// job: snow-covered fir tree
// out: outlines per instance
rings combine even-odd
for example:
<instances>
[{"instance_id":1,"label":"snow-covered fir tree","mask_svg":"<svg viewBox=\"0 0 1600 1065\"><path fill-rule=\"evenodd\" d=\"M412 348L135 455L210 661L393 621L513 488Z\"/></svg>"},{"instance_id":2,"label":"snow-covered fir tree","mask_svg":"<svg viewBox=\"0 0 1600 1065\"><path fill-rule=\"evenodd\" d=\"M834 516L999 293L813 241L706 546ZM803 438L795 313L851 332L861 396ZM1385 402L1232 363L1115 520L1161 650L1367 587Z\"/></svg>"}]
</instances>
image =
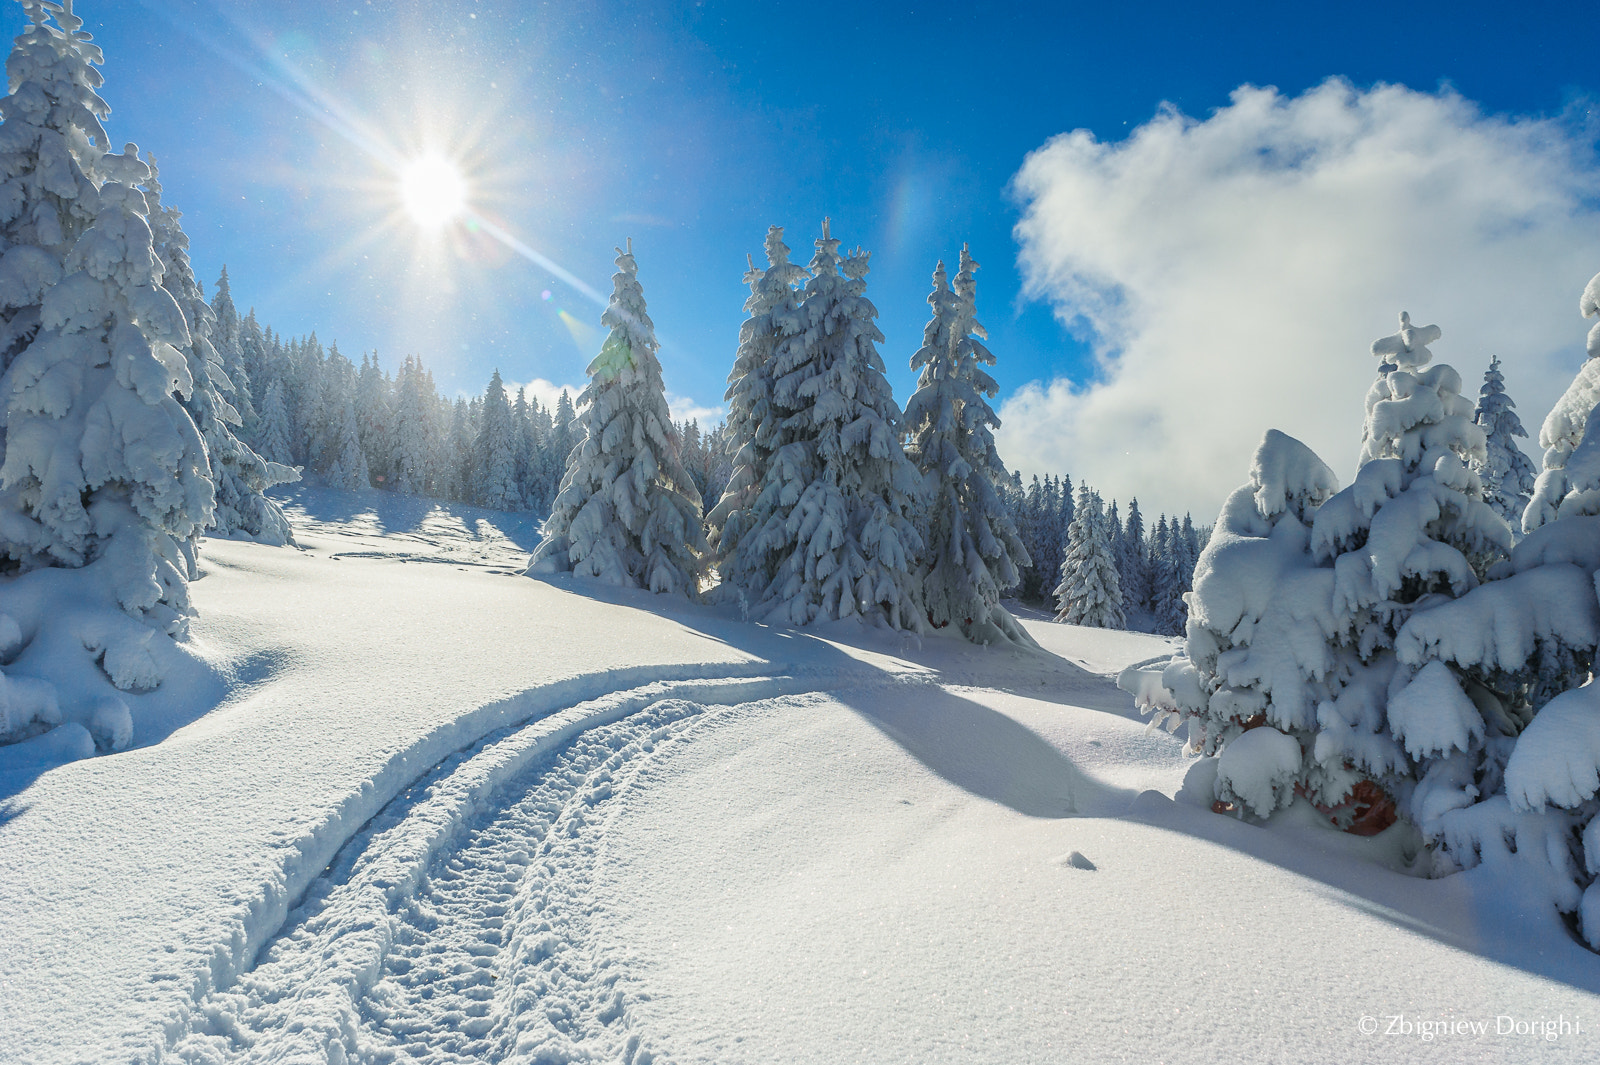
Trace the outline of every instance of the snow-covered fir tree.
<instances>
[{"instance_id":1,"label":"snow-covered fir tree","mask_svg":"<svg viewBox=\"0 0 1600 1065\"><path fill-rule=\"evenodd\" d=\"M920 479L901 447L900 416L875 345L883 339L875 324L876 309L865 296L866 252L843 258L825 220L800 310L804 330L781 338L772 359L772 403L782 423L763 484L751 508L751 525L738 544L737 588L753 618L796 625L856 616L877 617L897 628L923 629L922 587L914 566L923 541L913 522Z\"/></svg>"},{"instance_id":2,"label":"snow-covered fir tree","mask_svg":"<svg viewBox=\"0 0 1600 1065\"><path fill-rule=\"evenodd\" d=\"M1149 607L1153 632L1165 635L1183 635L1186 615L1183 599L1185 588L1184 552L1179 528L1162 514L1159 518L1150 543L1150 586Z\"/></svg>"},{"instance_id":3,"label":"snow-covered fir tree","mask_svg":"<svg viewBox=\"0 0 1600 1065\"><path fill-rule=\"evenodd\" d=\"M188 253L189 240L181 227L181 214L163 203L158 171L152 156L146 192L153 242L163 270L162 283L184 313L190 339L182 349L193 385L182 401L204 439L215 493L215 508L208 528L223 537L242 537L277 546L294 541L289 524L277 502L263 495L267 488L299 479L293 468L264 460L234 434L243 422L231 400L239 393L226 373L224 360L211 341L217 322L193 273Z\"/></svg>"},{"instance_id":4,"label":"snow-covered fir tree","mask_svg":"<svg viewBox=\"0 0 1600 1065\"><path fill-rule=\"evenodd\" d=\"M239 416L240 436L252 440L258 416L244 350L244 324L232 299L230 279L225 265L217 281L210 306L215 318L211 341L222 363L223 371L233 389L228 398Z\"/></svg>"},{"instance_id":5,"label":"snow-covered fir tree","mask_svg":"<svg viewBox=\"0 0 1600 1065\"><path fill-rule=\"evenodd\" d=\"M1000 485L1008 478L991 433L1000 422L987 401L999 388L984 368L996 361L981 340L988 335L975 318L975 262L964 244L953 292L941 261L935 269L929 301L934 313L925 330L923 346L912 356L911 367L920 371L917 390L906 404L905 423L912 442L910 455L922 476L926 512L923 591L929 621L937 628L954 622L970 641L986 644L1002 640L1031 646L1034 642L999 603L1002 590L1018 582L1018 566L1031 562L1001 497Z\"/></svg>"},{"instance_id":6,"label":"snow-covered fir tree","mask_svg":"<svg viewBox=\"0 0 1600 1065\"><path fill-rule=\"evenodd\" d=\"M1600 322L1589 331L1587 342L1587 358L1574 379L1546 417L1541 427L1538 443L1543 450L1542 471L1538 477L1522 521L1523 532L1530 532L1555 518L1556 504L1567 495L1567 482L1564 470L1567 459L1583 437L1589 415L1600 402ZM1579 310L1584 317L1600 317L1600 274L1596 274L1588 283L1580 299Z\"/></svg>"},{"instance_id":7,"label":"snow-covered fir tree","mask_svg":"<svg viewBox=\"0 0 1600 1065\"><path fill-rule=\"evenodd\" d=\"M501 510L516 510L522 507L522 499L517 485L516 468L517 438L510 405L500 374L497 368L493 373L484 398L482 420L474 446L475 464L477 468L476 496L480 505Z\"/></svg>"},{"instance_id":8,"label":"snow-covered fir tree","mask_svg":"<svg viewBox=\"0 0 1600 1065\"><path fill-rule=\"evenodd\" d=\"M764 245L769 266L760 271L751 263L745 279L751 290L745 306L748 317L741 327L739 346L724 398L729 404L726 441L732 468L727 486L707 517L708 539L722 582L732 588L754 588L768 578L766 552L755 549L753 542L743 551L739 548L752 528L755 502L766 482L771 458L783 438L780 416L772 404L772 360L781 340L799 335L802 325L796 286L805 276L805 269L788 261L790 249L782 242L783 227L770 226Z\"/></svg>"},{"instance_id":9,"label":"snow-covered fir tree","mask_svg":"<svg viewBox=\"0 0 1600 1065\"><path fill-rule=\"evenodd\" d=\"M418 361L407 355L394 385L398 394L394 420L392 460L386 480L395 491L420 494L436 490L429 476L436 444L434 410L436 403Z\"/></svg>"},{"instance_id":10,"label":"snow-covered fir tree","mask_svg":"<svg viewBox=\"0 0 1600 1065\"><path fill-rule=\"evenodd\" d=\"M512 432L514 445L513 466L513 476L518 498L526 508L532 500L532 476L537 448L534 426L534 412L538 405L536 397L530 405L525 388L519 386L515 399L511 405Z\"/></svg>"},{"instance_id":11,"label":"snow-covered fir tree","mask_svg":"<svg viewBox=\"0 0 1600 1065\"><path fill-rule=\"evenodd\" d=\"M1441 336L1437 326L1417 327L1402 313L1400 332L1373 344L1373 353L1392 368L1378 377L1368 394L1362 463L1352 484L1331 497L1317 510L1310 539L1314 558L1333 567L1332 619L1335 696L1320 707L1315 758L1324 764L1349 766L1379 783L1430 842L1443 840L1443 814L1472 802L1487 775L1497 779L1517 724L1492 711L1481 682L1433 644L1415 642L1414 634L1441 618L1440 606L1480 585L1487 567L1510 547L1510 528L1483 499L1482 485L1470 465L1484 458L1484 432L1472 420L1472 404L1460 394L1461 378L1449 365L1432 365L1428 344Z\"/></svg>"},{"instance_id":12,"label":"snow-covered fir tree","mask_svg":"<svg viewBox=\"0 0 1600 1065\"><path fill-rule=\"evenodd\" d=\"M1515 404L1506 393L1499 358L1494 358L1485 374L1473 420L1483 429L1486 437L1485 458L1473 466L1483 484L1486 501L1514 528L1520 529L1521 519L1530 501L1536 474L1531 461L1516 443L1516 438L1528 436L1515 410Z\"/></svg>"},{"instance_id":13,"label":"snow-covered fir tree","mask_svg":"<svg viewBox=\"0 0 1600 1065\"><path fill-rule=\"evenodd\" d=\"M329 442L325 450L330 457L324 476L328 486L349 490L370 488L370 474L365 454L360 442L354 395L347 393L343 397L337 432L328 434Z\"/></svg>"},{"instance_id":14,"label":"snow-covered fir tree","mask_svg":"<svg viewBox=\"0 0 1600 1065\"><path fill-rule=\"evenodd\" d=\"M539 509L548 511L552 508L573 449L577 444L576 413L570 394L564 388L558 395L541 461L541 484L545 487L539 501Z\"/></svg>"},{"instance_id":15,"label":"snow-covered fir tree","mask_svg":"<svg viewBox=\"0 0 1600 1065\"><path fill-rule=\"evenodd\" d=\"M395 446L392 384L381 368L375 352L370 356L364 352L356 375L354 401L360 442L366 461L375 481L381 485L386 484L388 473L393 464L393 450Z\"/></svg>"},{"instance_id":16,"label":"snow-covered fir tree","mask_svg":"<svg viewBox=\"0 0 1600 1065\"><path fill-rule=\"evenodd\" d=\"M527 571L530 575L568 570L620 586L647 588L655 592L697 596L705 545L701 521L701 501L681 462L678 436L668 410L653 325L648 315L630 242L627 250L618 249L614 290L601 322L610 332L588 370L590 382L580 398L581 442L574 448L553 509Z\"/></svg>"},{"instance_id":17,"label":"snow-covered fir tree","mask_svg":"<svg viewBox=\"0 0 1600 1065\"><path fill-rule=\"evenodd\" d=\"M1085 485L1079 485L1074 519L1068 530L1067 545L1055 594L1057 605L1056 622L1093 627L1119 629L1125 626L1120 583L1112 555L1100 498Z\"/></svg>"},{"instance_id":18,"label":"snow-covered fir tree","mask_svg":"<svg viewBox=\"0 0 1600 1065\"><path fill-rule=\"evenodd\" d=\"M287 464L292 461L292 446L290 440L289 419L282 380L274 376L267 388L258 423L257 442L260 454L268 461L280 464Z\"/></svg>"},{"instance_id":19,"label":"snow-covered fir tree","mask_svg":"<svg viewBox=\"0 0 1600 1065\"><path fill-rule=\"evenodd\" d=\"M1264 817L1301 794L1330 811L1341 827L1352 827L1360 816L1371 817L1378 792L1364 776L1338 761L1325 765L1312 755L1318 727L1317 708L1333 696L1336 649L1329 641L1334 571L1313 558L1309 538L1317 509L1339 489L1334 474L1309 448L1289 436L1271 429L1253 456L1249 482L1235 491L1224 504L1211 539L1196 568L1186 653L1166 669L1163 678L1181 718L1188 721L1191 745L1206 755L1217 755L1216 801ZM1158 542L1172 539L1164 515L1158 523ZM1163 549L1162 561L1171 566L1171 550Z\"/></svg>"},{"instance_id":20,"label":"snow-covered fir tree","mask_svg":"<svg viewBox=\"0 0 1600 1065\"><path fill-rule=\"evenodd\" d=\"M1130 501L1116 560L1126 613L1148 613L1150 594L1150 568L1143 517L1136 497Z\"/></svg>"},{"instance_id":21,"label":"snow-covered fir tree","mask_svg":"<svg viewBox=\"0 0 1600 1065\"><path fill-rule=\"evenodd\" d=\"M99 190L96 215L65 259L62 279L44 292L37 333L9 366L10 392L6 416L6 455L0 470L0 536L6 554L25 569L48 565L77 567L96 563L119 603L130 613L145 616L171 633L181 630L190 611L187 589L189 543L211 520L215 496L203 440L178 396L190 396L194 384L181 350L191 343L183 312L161 284L161 267L152 245L145 198L139 187L150 174L131 144L122 155L104 157L98 165L107 178ZM62 10L56 14L73 48L79 20Z\"/></svg>"},{"instance_id":22,"label":"snow-covered fir tree","mask_svg":"<svg viewBox=\"0 0 1600 1065\"><path fill-rule=\"evenodd\" d=\"M62 278L65 260L78 238L96 219L97 161L106 153L109 141L101 123L110 110L96 92L103 79L93 66L102 62L100 50L77 28L82 25L67 5L59 27L50 25L52 8L40 0L24 0L30 26L17 38L7 63L10 91L0 102L0 276L0 376L39 330L39 308L46 291ZM0 455L3 459L4 434L0 432Z\"/></svg>"},{"instance_id":23,"label":"snow-covered fir tree","mask_svg":"<svg viewBox=\"0 0 1600 1065\"><path fill-rule=\"evenodd\" d=\"M471 408L466 398L458 397L441 420L449 427L439 437L437 493L440 497L459 502L471 502L475 477L473 449L475 438Z\"/></svg>"}]
</instances>

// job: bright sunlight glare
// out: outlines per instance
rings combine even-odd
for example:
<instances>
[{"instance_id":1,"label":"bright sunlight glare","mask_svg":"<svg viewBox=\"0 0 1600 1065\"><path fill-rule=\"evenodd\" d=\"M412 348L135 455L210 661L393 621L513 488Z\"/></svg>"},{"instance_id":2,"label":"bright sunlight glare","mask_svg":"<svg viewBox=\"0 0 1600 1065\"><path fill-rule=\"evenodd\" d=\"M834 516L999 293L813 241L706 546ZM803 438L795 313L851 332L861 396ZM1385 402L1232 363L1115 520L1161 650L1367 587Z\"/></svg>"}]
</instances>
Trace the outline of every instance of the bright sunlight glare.
<instances>
[{"instance_id":1,"label":"bright sunlight glare","mask_svg":"<svg viewBox=\"0 0 1600 1065\"><path fill-rule=\"evenodd\" d=\"M400 173L400 193L406 211L418 225L430 229L440 228L466 209L467 187L461 172L452 162L436 156L418 158L406 165Z\"/></svg>"}]
</instances>

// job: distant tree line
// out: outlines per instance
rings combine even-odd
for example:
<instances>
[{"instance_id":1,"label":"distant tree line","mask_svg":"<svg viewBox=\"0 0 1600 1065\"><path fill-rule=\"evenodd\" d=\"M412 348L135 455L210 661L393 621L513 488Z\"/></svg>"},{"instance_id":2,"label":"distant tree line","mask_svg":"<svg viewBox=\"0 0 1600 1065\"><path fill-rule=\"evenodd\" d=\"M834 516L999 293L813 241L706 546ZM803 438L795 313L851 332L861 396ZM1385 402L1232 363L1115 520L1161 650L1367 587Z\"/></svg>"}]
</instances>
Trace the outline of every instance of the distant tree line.
<instances>
[{"instance_id":1,"label":"distant tree line","mask_svg":"<svg viewBox=\"0 0 1600 1065\"><path fill-rule=\"evenodd\" d=\"M265 459L310 470L332 487L372 487L508 511L550 514L570 456L581 440L576 404L566 389L548 407L521 387L511 394L497 369L479 396L442 396L421 357L407 355L392 376L372 353L352 361L333 343L325 347L315 334L290 339L259 323L254 312L238 314L225 267L211 301L219 325L217 346L234 384L244 437ZM1148 529L1135 497L1121 518L1118 503L1084 487L1076 500L1070 475L1023 478L1014 471L997 480L996 494L1026 553L1027 563L1016 566L1017 580L999 591L1047 607L1065 622L1182 635L1187 616L1183 596L1192 586L1194 565L1206 538L1189 517L1161 515ZM694 419L673 424L685 472L702 500L721 500L733 474L736 454L728 424L705 430ZM1072 554L1075 516L1087 505L1086 520L1078 524L1079 550Z\"/></svg>"}]
</instances>

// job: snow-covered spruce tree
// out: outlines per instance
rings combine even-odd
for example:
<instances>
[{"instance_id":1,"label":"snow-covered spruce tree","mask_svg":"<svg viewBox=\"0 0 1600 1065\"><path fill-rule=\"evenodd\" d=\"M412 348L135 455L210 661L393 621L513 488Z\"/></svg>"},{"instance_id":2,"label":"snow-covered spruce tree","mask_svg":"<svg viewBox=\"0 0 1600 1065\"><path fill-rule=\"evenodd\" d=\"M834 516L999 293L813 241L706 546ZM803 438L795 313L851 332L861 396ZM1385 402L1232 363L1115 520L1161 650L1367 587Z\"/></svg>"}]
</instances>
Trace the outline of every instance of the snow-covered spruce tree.
<instances>
[{"instance_id":1,"label":"snow-covered spruce tree","mask_svg":"<svg viewBox=\"0 0 1600 1065\"><path fill-rule=\"evenodd\" d=\"M27 0L22 4L31 24L16 40L6 65L10 90L0 102L0 276L0 463L5 458L5 399L12 391L7 372L13 360L34 338L39 329L39 309L45 292L62 278L64 261L80 235L94 220L97 210L98 162L109 144L101 122L110 111L96 91L104 79L93 67L104 59L67 4L58 27L48 23L56 8L39 0Z\"/></svg>"},{"instance_id":2,"label":"snow-covered spruce tree","mask_svg":"<svg viewBox=\"0 0 1600 1065\"><path fill-rule=\"evenodd\" d=\"M1396 639L1401 659L1430 653L1463 671L1491 696L1468 688L1476 703L1491 708L1489 754L1482 766L1462 765L1430 790L1442 871L1484 863L1505 868L1515 861L1519 877L1536 885L1559 912L1577 913L1582 934L1591 947L1600 950L1600 824L1594 816L1600 805L1600 714L1591 677L1600 627L1595 578L1600 568L1600 421L1591 413L1575 417L1573 405L1597 360L1592 357L1546 422L1547 457L1556 452L1538 483L1544 494L1528 511L1536 519L1527 535L1491 573L1494 578L1455 601L1412 616ZM1599 278L1586 290L1583 311L1595 314ZM1590 335L1591 355L1600 354L1599 329ZM1575 446L1568 435L1576 421L1584 427Z\"/></svg>"},{"instance_id":3,"label":"snow-covered spruce tree","mask_svg":"<svg viewBox=\"0 0 1600 1065\"><path fill-rule=\"evenodd\" d=\"M1185 653L1166 667L1162 677L1181 720L1188 722L1191 745L1205 755L1217 755L1216 801L1262 817L1289 803L1298 792L1334 814L1335 822L1346 828L1374 808L1375 791L1339 758L1327 765L1314 758L1318 706L1332 697L1334 686L1333 569L1314 560L1309 545L1316 510L1339 489L1333 472L1300 441L1270 429L1253 456L1249 482L1234 491L1222 508L1213 534L1196 567ZM1170 542L1161 552L1171 565ZM1164 515L1159 527L1171 538Z\"/></svg>"},{"instance_id":4,"label":"snow-covered spruce tree","mask_svg":"<svg viewBox=\"0 0 1600 1065\"><path fill-rule=\"evenodd\" d=\"M253 396L252 384L243 349L244 339L243 322L232 299L230 281L226 266L223 266L210 304L215 320L211 342L222 362L223 371L234 389L229 398L240 418L241 435L246 439L253 439L258 413Z\"/></svg>"},{"instance_id":5,"label":"snow-covered spruce tree","mask_svg":"<svg viewBox=\"0 0 1600 1065\"><path fill-rule=\"evenodd\" d=\"M1418 627L1480 584L1486 569L1510 547L1510 528L1484 500L1481 483L1469 464L1484 457L1484 433L1472 420L1472 404L1460 395L1461 377L1448 365L1427 366L1432 356L1426 345L1440 336L1437 326L1417 327L1402 313L1400 333L1374 343L1372 352L1394 368L1380 375L1368 393L1362 460L1355 481L1317 509L1311 536L1313 556L1335 570L1331 603L1336 658L1334 697L1319 707L1315 758L1324 764L1345 764L1379 782L1429 842L1441 841L1441 815L1492 789L1519 723L1508 718L1482 677L1451 661L1436 640L1419 638Z\"/></svg>"},{"instance_id":6,"label":"snow-covered spruce tree","mask_svg":"<svg viewBox=\"0 0 1600 1065\"><path fill-rule=\"evenodd\" d=\"M750 530L740 539L738 572L750 582L740 589L752 617L774 623L798 625L858 616L880 618L892 627L921 631L925 624L921 585L914 568L923 540L912 522L921 480L901 447L900 416L875 345L883 339L875 324L876 309L864 294L869 255L860 251L842 260L825 220L800 310L804 331L782 338L772 358L772 403L782 421L765 480L752 507Z\"/></svg>"},{"instance_id":7,"label":"snow-covered spruce tree","mask_svg":"<svg viewBox=\"0 0 1600 1065\"><path fill-rule=\"evenodd\" d=\"M757 271L752 262L744 278L752 291L744 306L749 317L741 326L739 346L724 399L729 403L726 446L731 452L732 470L729 482L707 517L707 538L722 583L732 589L747 589L761 585L769 578L763 552L739 549L753 525L753 506L767 478L771 457L782 439L780 416L772 405L772 359L781 341L802 332L796 284L806 276L804 268L787 261L791 250L782 242L783 227L770 226L765 243L768 267Z\"/></svg>"},{"instance_id":8,"label":"snow-covered spruce tree","mask_svg":"<svg viewBox=\"0 0 1600 1065\"><path fill-rule=\"evenodd\" d=\"M186 544L211 521L214 497L204 442L177 395L189 396L194 385L181 350L191 342L181 309L161 284L161 265L152 246L144 195L137 188L150 174L131 144L121 156L106 156L98 166L108 178L99 190L97 215L66 257L62 281L45 290L38 333L12 362L6 421L7 449L0 475L0 542L6 555L23 568L97 565L106 585L124 609L170 632L182 631L189 613ZM71 33L77 21L64 11L56 13Z\"/></svg>"},{"instance_id":9,"label":"snow-covered spruce tree","mask_svg":"<svg viewBox=\"0 0 1600 1065\"><path fill-rule=\"evenodd\" d=\"M1554 518L1556 503L1566 496L1568 489L1564 468L1567 459L1584 435L1589 414L1600 402L1600 322L1590 330L1587 339L1587 359L1571 383L1544 420L1539 435L1539 446L1544 449L1542 468L1522 519L1522 531L1531 532ZM1596 274L1588 283L1580 298L1579 311L1585 317L1600 317L1600 274Z\"/></svg>"},{"instance_id":10,"label":"snow-covered spruce tree","mask_svg":"<svg viewBox=\"0 0 1600 1065\"><path fill-rule=\"evenodd\" d=\"M258 423L258 441L259 453L269 462L287 465L291 459L291 450L289 420L282 381L274 376L267 388Z\"/></svg>"},{"instance_id":11,"label":"snow-covered spruce tree","mask_svg":"<svg viewBox=\"0 0 1600 1065\"><path fill-rule=\"evenodd\" d=\"M1562 912L1577 912L1583 937L1593 949L1600 950L1600 793L1600 688L1590 675L1600 634L1600 605L1595 601L1596 574L1600 569L1600 418L1589 417L1584 436L1563 467L1568 492L1557 504L1555 517L1529 534L1511 553L1514 576L1485 585L1458 605L1477 608L1474 617L1450 619L1496 636L1488 650L1497 665L1503 643L1514 668L1519 654L1527 656L1532 694L1554 690L1516 740L1504 769L1505 794L1456 813L1445 826L1457 850L1482 860L1505 860L1505 839L1522 843L1537 833L1548 841L1543 853L1536 847L1527 851L1531 875L1544 878L1554 905ZM1500 639L1509 617L1522 621L1517 641ZM1498 602L1488 596L1506 586Z\"/></svg>"},{"instance_id":12,"label":"snow-covered spruce tree","mask_svg":"<svg viewBox=\"0 0 1600 1065\"><path fill-rule=\"evenodd\" d=\"M262 493L270 487L300 479L293 467L265 461L233 433L243 421L230 400L239 393L225 372L224 360L211 341L217 322L195 278L188 254L189 239L180 226L180 213L162 203L158 172L153 155L145 187L154 248L162 265L162 284L184 313L190 342L182 349L193 384L183 402L205 441L216 503L208 529L223 537L242 537L277 546L293 542L292 530L279 505Z\"/></svg>"},{"instance_id":13,"label":"snow-covered spruce tree","mask_svg":"<svg viewBox=\"0 0 1600 1065\"><path fill-rule=\"evenodd\" d=\"M1117 629L1125 627L1120 584L1110 549L1100 498L1085 485L1080 485L1074 520L1068 530L1066 552L1060 570L1060 580L1055 591L1058 623Z\"/></svg>"},{"instance_id":14,"label":"snow-covered spruce tree","mask_svg":"<svg viewBox=\"0 0 1600 1065\"><path fill-rule=\"evenodd\" d=\"M987 335L975 317L975 262L964 244L952 293L942 261L935 268L929 300L934 314L925 329L923 346L912 356L911 367L920 371L917 389L906 405L905 423L911 439L910 456L923 478L923 498L926 509L923 592L929 620L936 628L955 622L970 641L985 644L1003 640L1032 647L1036 643L1000 605L1001 590L1018 582L1018 566L1031 562L999 493L1007 474L994 444L992 430L1000 421L986 400L999 390L985 369L996 361L980 339Z\"/></svg>"},{"instance_id":15,"label":"snow-covered spruce tree","mask_svg":"<svg viewBox=\"0 0 1600 1065\"><path fill-rule=\"evenodd\" d=\"M550 429L542 444L539 480L544 489L539 499L537 509L548 511L553 509L555 496L559 488L572 450L576 443L575 424L576 415L569 393L564 388L558 396L552 416Z\"/></svg>"},{"instance_id":16,"label":"snow-covered spruce tree","mask_svg":"<svg viewBox=\"0 0 1600 1065\"><path fill-rule=\"evenodd\" d=\"M618 249L614 290L601 322L611 331L588 369L590 381L579 400L581 440L572 452L553 509L527 569L528 575L570 571L624 587L645 587L654 592L697 596L705 548L700 500L681 462L678 437L668 410L653 325L648 315L630 242L627 250Z\"/></svg>"},{"instance_id":17,"label":"snow-covered spruce tree","mask_svg":"<svg viewBox=\"0 0 1600 1065\"><path fill-rule=\"evenodd\" d=\"M1535 479L1535 471L1531 461L1516 443L1516 438L1528 436L1515 410L1515 404L1506 393L1499 358L1494 358L1485 374L1473 420L1484 430L1486 438L1485 458L1473 467L1483 484L1485 500L1514 528L1520 528L1521 519L1528 506Z\"/></svg>"},{"instance_id":18,"label":"snow-covered spruce tree","mask_svg":"<svg viewBox=\"0 0 1600 1065\"><path fill-rule=\"evenodd\" d=\"M359 438L359 428L353 395L346 394L343 399L337 431L329 434L330 442L326 450L331 457L324 475L327 484L332 487L349 490L370 488L369 468Z\"/></svg>"},{"instance_id":19,"label":"snow-covered spruce tree","mask_svg":"<svg viewBox=\"0 0 1600 1065\"><path fill-rule=\"evenodd\" d=\"M496 368L485 393L482 420L475 443L475 464L477 472L477 500L481 505L494 509L512 511L521 509L522 503L516 480L516 454L517 442L510 405L500 374Z\"/></svg>"},{"instance_id":20,"label":"snow-covered spruce tree","mask_svg":"<svg viewBox=\"0 0 1600 1065\"><path fill-rule=\"evenodd\" d=\"M394 420L392 463L386 479L387 485L395 491L421 495L430 490L430 457L435 449L433 409L436 405L431 390L425 391L426 380L417 361L408 355L401 367L396 383L398 399Z\"/></svg>"},{"instance_id":21,"label":"snow-covered spruce tree","mask_svg":"<svg viewBox=\"0 0 1600 1065\"><path fill-rule=\"evenodd\" d=\"M240 322L240 347L245 379L248 383L253 403L258 414L264 402L266 390L271 380L278 377L277 371L267 372L271 363L268 336L262 329L252 307ZM250 429L250 440L253 444L259 440L259 429L252 425Z\"/></svg>"},{"instance_id":22,"label":"snow-covered spruce tree","mask_svg":"<svg viewBox=\"0 0 1600 1065\"><path fill-rule=\"evenodd\" d=\"M361 447L377 484L386 486L388 471L393 467L395 442L392 384L382 369L375 351L370 357L364 351L355 382L355 407Z\"/></svg>"},{"instance_id":23,"label":"snow-covered spruce tree","mask_svg":"<svg viewBox=\"0 0 1600 1065\"><path fill-rule=\"evenodd\" d=\"M1183 635L1186 623L1186 610L1183 600L1185 589L1184 553L1180 529L1176 521L1170 522L1162 513L1151 541L1149 609L1154 633L1165 635Z\"/></svg>"},{"instance_id":24,"label":"snow-covered spruce tree","mask_svg":"<svg viewBox=\"0 0 1600 1065\"><path fill-rule=\"evenodd\" d=\"M532 498L532 473L537 445L534 426L534 413L537 408L537 398L530 404L524 387L519 387L515 399L511 405L512 434L514 443L514 481L521 509L528 509Z\"/></svg>"},{"instance_id":25,"label":"snow-covered spruce tree","mask_svg":"<svg viewBox=\"0 0 1600 1065\"><path fill-rule=\"evenodd\" d=\"M1130 502L1116 561L1122 590L1125 612L1131 615L1135 611L1148 614L1150 591L1150 571L1143 517L1136 496Z\"/></svg>"},{"instance_id":26,"label":"snow-covered spruce tree","mask_svg":"<svg viewBox=\"0 0 1600 1065\"><path fill-rule=\"evenodd\" d=\"M307 461L311 468L320 473L326 473L338 458L342 449L343 409L347 401L355 401L356 370L354 365L339 349L335 340L330 346L317 378L321 392L320 398L310 409L313 413L304 426L307 438Z\"/></svg>"}]
</instances>

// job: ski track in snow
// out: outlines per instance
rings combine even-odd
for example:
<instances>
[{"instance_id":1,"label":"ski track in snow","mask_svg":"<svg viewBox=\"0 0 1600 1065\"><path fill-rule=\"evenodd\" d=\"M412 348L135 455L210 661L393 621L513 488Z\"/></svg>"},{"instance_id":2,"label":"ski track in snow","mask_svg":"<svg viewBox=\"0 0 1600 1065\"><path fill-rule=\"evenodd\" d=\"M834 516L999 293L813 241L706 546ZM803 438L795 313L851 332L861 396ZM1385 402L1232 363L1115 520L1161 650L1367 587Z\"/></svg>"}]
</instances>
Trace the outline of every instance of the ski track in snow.
<instances>
[{"instance_id":1,"label":"ski track in snow","mask_svg":"<svg viewBox=\"0 0 1600 1065\"><path fill-rule=\"evenodd\" d=\"M642 1065L657 1059L642 1035L631 1028L625 972L596 954L588 920L596 906L591 878L606 835L606 802L626 788L659 749L708 720L706 709L817 690L817 679L786 676L654 683L574 706L446 759L362 828L309 890L280 933L236 984L208 995L196 1008L194 1030L170 1047L168 1059L189 1063L520 1062L616 1061Z\"/></svg>"}]
</instances>

